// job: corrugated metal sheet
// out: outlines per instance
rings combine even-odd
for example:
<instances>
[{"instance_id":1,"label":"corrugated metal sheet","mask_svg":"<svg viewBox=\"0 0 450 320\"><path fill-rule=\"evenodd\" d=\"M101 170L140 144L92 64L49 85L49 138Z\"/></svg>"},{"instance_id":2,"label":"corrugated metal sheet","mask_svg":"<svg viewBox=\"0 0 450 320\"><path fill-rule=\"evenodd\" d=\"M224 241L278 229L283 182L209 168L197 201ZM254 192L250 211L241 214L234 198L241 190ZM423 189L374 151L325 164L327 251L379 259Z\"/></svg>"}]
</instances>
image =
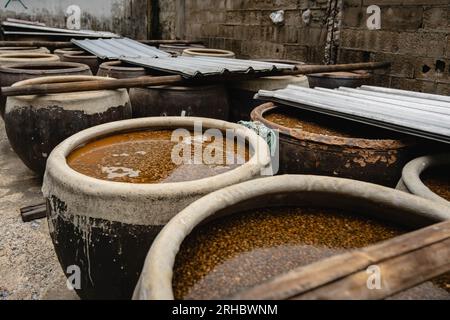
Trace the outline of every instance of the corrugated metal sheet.
<instances>
[{"instance_id":1,"label":"corrugated metal sheet","mask_svg":"<svg viewBox=\"0 0 450 320\"><path fill-rule=\"evenodd\" d=\"M366 91L370 91L390 94L394 94L400 96L419 98L431 100L450 102L450 96L439 95L419 92L411 91L396 89L382 87L370 86L362 86L361 89Z\"/></svg>"},{"instance_id":2,"label":"corrugated metal sheet","mask_svg":"<svg viewBox=\"0 0 450 320\"><path fill-rule=\"evenodd\" d=\"M223 75L227 73L267 73L275 71L288 70L294 70L296 66L290 65L248 60L233 59L225 58L203 57L182 57L158 59L140 58L130 58L120 59L128 63L143 66L152 69L182 75L186 77L193 77L217 75Z\"/></svg>"},{"instance_id":3,"label":"corrugated metal sheet","mask_svg":"<svg viewBox=\"0 0 450 320\"><path fill-rule=\"evenodd\" d=\"M154 47L149 46L128 38L115 39L77 40L73 39L72 42L78 46L102 59L136 58L143 57L157 58L158 57L170 57L171 55Z\"/></svg>"},{"instance_id":4,"label":"corrugated metal sheet","mask_svg":"<svg viewBox=\"0 0 450 320\"><path fill-rule=\"evenodd\" d=\"M38 34L47 35L70 36L86 37L107 38L116 38L120 36L110 32L87 30L73 30L60 28L56 28L38 25L5 21L1 23L5 33L8 32L8 34Z\"/></svg>"},{"instance_id":5,"label":"corrugated metal sheet","mask_svg":"<svg viewBox=\"0 0 450 320\"><path fill-rule=\"evenodd\" d=\"M3 31L4 36L5 35L10 35L29 36L33 36L54 37L58 37L79 38L93 38L97 39L100 37L97 35L93 35L85 34L81 35L79 34L63 33L59 33L39 32L31 32L11 31Z\"/></svg>"},{"instance_id":6,"label":"corrugated metal sheet","mask_svg":"<svg viewBox=\"0 0 450 320\"><path fill-rule=\"evenodd\" d=\"M433 95L428 98L417 98L413 92L399 94L393 91L389 93L383 92L385 88L369 87L363 87L359 89L341 88L335 90L320 88L313 89L294 86L289 86L285 89L270 91L261 90L254 98L276 102L308 110L352 120L404 133L444 142L450 144L450 102L442 101L441 96ZM383 93L374 97L370 92ZM410 98L416 99L411 103Z\"/></svg>"}]
</instances>

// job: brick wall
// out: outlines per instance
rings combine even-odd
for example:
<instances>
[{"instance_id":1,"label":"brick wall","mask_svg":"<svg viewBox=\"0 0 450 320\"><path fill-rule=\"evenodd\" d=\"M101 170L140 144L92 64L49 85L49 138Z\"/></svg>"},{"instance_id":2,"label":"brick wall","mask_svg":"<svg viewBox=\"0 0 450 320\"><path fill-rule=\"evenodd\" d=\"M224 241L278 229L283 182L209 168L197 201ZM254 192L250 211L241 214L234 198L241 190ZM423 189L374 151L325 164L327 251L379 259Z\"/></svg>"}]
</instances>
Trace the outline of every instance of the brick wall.
<instances>
[{"instance_id":1,"label":"brick wall","mask_svg":"<svg viewBox=\"0 0 450 320\"><path fill-rule=\"evenodd\" d=\"M381 85L427 92L450 94L450 0L343 0L342 19L337 62L384 61L392 61L393 65L390 73L376 72L375 83ZM329 0L160 0L160 30L163 38L172 38L180 37L203 40L209 47L232 50L241 58L260 58L267 57L299 60L309 62L322 63L325 59L325 46L327 39L327 18L329 11ZM366 26L367 15L366 10L371 3L381 6L382 29L370 31ZM285 11L285 23L281 26L274 25L269 18L270 13L281 9ZM303 22L302 13L309 8L313 14L309 26Z\"/></svg>"},{"instance_id":2,"label":"brick wall","mask_svg":"<svg viewBox=\"0 0 450 320\"><path fill-rule=\"evenodd\" d=\"M380 85L426 92L445 94L450 94L450 4L449 0L344 0L343 18L340 39L339 62L362 61L376 61L387 60L393 63L390 73L377 72L375 82ZM366 12L368 6L373 4L380 6L381 10L381 29L371 31L366 28L366 21L368 16Z\"/></svg>"}]
</instances>

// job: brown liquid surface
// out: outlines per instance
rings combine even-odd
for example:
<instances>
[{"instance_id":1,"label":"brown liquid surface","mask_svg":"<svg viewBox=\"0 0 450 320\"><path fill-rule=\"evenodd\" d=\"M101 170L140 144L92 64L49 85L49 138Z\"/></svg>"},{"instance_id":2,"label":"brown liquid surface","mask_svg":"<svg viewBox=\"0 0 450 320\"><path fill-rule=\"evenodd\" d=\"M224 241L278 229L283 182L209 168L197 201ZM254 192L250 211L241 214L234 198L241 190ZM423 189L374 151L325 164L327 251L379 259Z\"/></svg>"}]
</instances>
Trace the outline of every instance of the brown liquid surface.
<instances>
[{"instance_id":1,"label":"brown liquid surface","mask_svg":"<svg viewBox=\"0 0 450 320\"><path fill-rule=\"evenodd\" d=\"M425 171L421 176L421 178L424 183L430 190L446 200L450 201L450 166L440 166L442 167L431 168Z\"/></svg>"},{"instance_id":2,"label":"brown liquid surface","mask_svg":"<svg viewBox=\"0 0 450 320\"><path fill-rule=\"evenodd\" d=\"M68 165L73 169L85 175L99 179L118 182L135 183L164 183L196 180L220 174L238 167L249 158L248 149L234 145L234 152L227 152L226 145L227 141L225 138L220 147L216 144L217 148L213 150L212 140L203 140L197 137L183 144L191 153L191 160L194 153L194 145L201 149L203 155L206 150L211 150L210 154L219 156L219 148L223 153L223 157L215 157L220 160L220 164L202 161L197 164L191 164L187 162L178 165L172 161L172 152L177 143L171 140L172 130L160 130L158 131L144 131L125 133L107 137L91 142L73 151L67 158ZM232 165L226 163L226 157L236 157L240 162L234 161ZM184 153L181 149L180 156ZM206 149L209 145L210 149Z\"/></svg>"},{"instance_id":3,"label":"brown liquid surface","mask_svg":"<svg viewBox=\"0 0 450 320\"><path fill-rule=\"evenodd\" d=\"M363 125L343 119L335 118L297 109L293 107L277 107L277 108L264 114L264 118L269 121L288 128L302 130L311 133L340 137L349 138L380 139L399 139L399 134L391 132L381 129Z\"/></svg>"},{"instance_id":4,"label":"brown liquid surface","mask_svg":"<svg viewBox=\"0 0 450 320\"><path fill-rule=\"evenodd\" d=\"M344 214L338 211L294 208L280 208L276 209L264 209L220 218L197 228L183 243L175 263L173 283L175 297L179 299L211 299L228 297L242 290L264 282L275 276L296 268L351 249L364 247L399 235L406 231L397 227L360 217Z\"/></svg>"}]
</instances>

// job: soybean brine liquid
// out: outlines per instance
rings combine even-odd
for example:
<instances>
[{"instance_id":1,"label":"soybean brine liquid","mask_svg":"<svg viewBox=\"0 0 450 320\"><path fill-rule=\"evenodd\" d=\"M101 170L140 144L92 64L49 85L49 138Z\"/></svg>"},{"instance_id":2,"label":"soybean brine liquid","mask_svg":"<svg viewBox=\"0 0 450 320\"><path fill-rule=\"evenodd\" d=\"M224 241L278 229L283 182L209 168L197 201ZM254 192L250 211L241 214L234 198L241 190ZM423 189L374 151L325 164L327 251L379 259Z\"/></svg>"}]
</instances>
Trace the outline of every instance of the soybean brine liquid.
<instances>
[{"instance_id":1,"label":"soybean brine liquid","mask_svg":"<svg viewBox=\"0 0 450 320\"><path fill-rule=\"evenodd\" d=\"M421 178L424 183L430 190L450 202L450 166L437 166L439 167L430 168L426 170L421 174Z\"/></svg>"},{"instance_id":2,"label":"soybean brine liquid","mask_svg":"<svg viewBox=\"0 0 450 320\"><path fill-rule=\"evenodd\" d=\"M214 139L204 135L199 135L186 139L175 142L171 140L173 130L161 130L153 131L147 130L113 135L89 143L73 151L67 158L68 165L73 169L85 175L99 179L118 182L135 183L163 183L187 181L200 179L220 174L236 168L247 161L249 157L248 147L237 144L235 141L230 141L224 138L213 145ZM195 146L200 150L200 158L195 158ZM185 159L182 163L179 159ZM232 143L231 147L227 144Z\"/></svg>"},{"instance_id":3,"label":"soybean brine liquid","mask_svg":"<svg viewBox=\"0 0 450 320\"><path fill-rule=\"evenodd\" d=\"M395 133L379 128L367 126L347 120L298 109L299 108L287 107L277 107L264 114L265 119L278 125L292 129L301 130L310 133L347 138L376 139L397 139L402 137L402 134Z\"/></svg>"},{"instance_id":4,"label":"soybean brine liquid","mask_svg":"<svg viewBox=\"0 0 450 320\"><path fill-rule=\"evenodd\" d=\"M397 236L408 231L393 225L337 210L297 208L283 208L254 210L220 218L195 228L183 243L177 256L174 268L173 287L175 299L224 299L269 280L273 277L331 256L343 253L353 249L365 247ZM428 282L428 285L413 292L414 298L447 297L447 293L443 286ZM403 298L410 298L412 293L406 293Z\"/></svg>"}]
</instances>

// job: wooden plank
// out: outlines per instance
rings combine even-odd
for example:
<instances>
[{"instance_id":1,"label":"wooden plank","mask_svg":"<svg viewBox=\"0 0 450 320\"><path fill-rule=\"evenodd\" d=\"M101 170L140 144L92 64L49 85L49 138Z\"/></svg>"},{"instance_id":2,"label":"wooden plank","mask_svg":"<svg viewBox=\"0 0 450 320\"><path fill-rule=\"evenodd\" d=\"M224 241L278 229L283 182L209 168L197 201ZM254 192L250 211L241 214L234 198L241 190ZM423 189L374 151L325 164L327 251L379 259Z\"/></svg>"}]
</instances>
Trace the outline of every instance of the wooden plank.
<instances>
[{"instance_id":1,"label":"wooden plank","mask_svg":"<svg viewBox=\"0 0 450 320\"><path fill-rule=\"evenodd\" d=\"M176 19L175 24L175 28L176 38L181 39L185 37L186 23L186 19L185 0L176 0L175 5Z\"/></svg>"},{"instance_id":2,"label":"wooden plank","mask_svg":"<svg viewBox=\"0 0 450 320\"><path fill-rule=\"evenodd\" d=\"M381 287L369 289L367 282L370 275L365 271L358 272L342 279L293 298L297 300L353 300L358 299L367 300L384 299L428 281L446 273L450 271L450 239L421 248L421 249L393 258L377 264L380 272Z\"/></svg>"},{"instance_id":3,"label":"wooden plank","mask_svg":"<svg viewBox=\"0 0 450 320\"><path fill-rule=\"evenodd\" d=\"M286 71L283 73L288 74L296 75L299 74L310 74L328 72L352 71L359 70L365 70L382 69L389 68L392 64L389 62L369 62L365 63L340 64L332 65L297 65L296 70L292 71Z\"/></svg>"},{"instance_id":4,"label":"wooden plank","mask_svg":"<svg viewBox=\"0 0 450 320\"><path fill-rule=\"evenodd\" d=\"M38 219L42 219L46 217L46 203L42 203L40 204L24 207L20 209L21 217L23 222L30 222Z\"/></svg>"},{"instance_id":5,"label":"wooden plank","mask_svg":"<svg viewBox=\"0 0 450 320\"><path fill-rule=\"evenodd\" d=\"M182 76L174 76L152 77L146 76L144 77L126 79L82 81L78 82L53 83L11 87L1 87L1 93L3 96L38 95L56 93L78 92L85 91L106 90L110 90L123 88L140 87L175 84L182 81Z\"/></svg>"},{"instance_id":6,"label":"wooden plank","mask_svg":"<svg viewBox=\"0 0 450 320\"><path fill-rule=\"evenodd\" d=\"M331 257L306 266L300 267L260 285L232 297L233 299L248 300L270 299L277 300L283 300L298 296L309 291L341 279L358 272L365 272L369 266L421 249L446 240L450 238L450 221L446 221L414 232L409 233L375 245L344 254ZM449 255L446 259L450 260Z\"/></svg>"}]
</instances>

